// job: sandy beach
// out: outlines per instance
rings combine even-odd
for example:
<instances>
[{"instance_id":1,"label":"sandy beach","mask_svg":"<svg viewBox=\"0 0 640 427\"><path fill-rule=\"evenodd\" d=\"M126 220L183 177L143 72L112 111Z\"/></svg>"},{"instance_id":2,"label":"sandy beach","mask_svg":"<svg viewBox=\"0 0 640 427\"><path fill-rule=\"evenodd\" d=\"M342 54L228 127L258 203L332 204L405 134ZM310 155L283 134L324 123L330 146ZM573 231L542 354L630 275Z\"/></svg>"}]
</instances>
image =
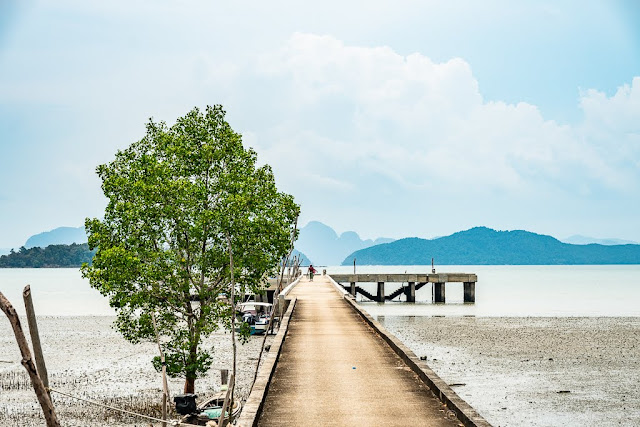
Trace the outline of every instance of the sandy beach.
<instances>
[{"instance_id":1,"label":"sandy beach","mask_svg":"<svg viewBox=\"0 0 640 427\"><path fill-rule=\"evenodd\" d=\"M88 316L72 317L61 316L57 317L38 317L38 324L46 360L51 387L76 396L155 416L159 415L162 389L161 376L153 368L150 361L157 353L157 346L151 343L131 344L124 340L111 326L114 317L92 317ZM0 325L0 407L0 426L43 426L44 419L25 370L20 364L20 354L9 323L6 319ZM53 397L61 424L65 426L148 426L150 422L120 414L54 393ZM196 380L196 391L201 397L220 390L220 369L231 369L232 363L230 333L219 332L205 342L206 346L213 347L212 354L214 361L208 377ZM237 396L244 399L248 394L262 341L262 337L251 337L247 344L238 346L238 361ZM182 393L183 379L169 379L170 395Z\"/></svg>"},{"instance_id":2,"label":"sandy beach","mask_svg":"<svg viewBox=\"0 0 640 427\"><path fill-rule=\"evenodd\" d=\"M377 318L390 331L403 341L419 356L426 357L428 364L470 404L494 426L601 426L640 425L640 318L526 318L424 317L381 317Z\"/></svg>"}]
</instances>

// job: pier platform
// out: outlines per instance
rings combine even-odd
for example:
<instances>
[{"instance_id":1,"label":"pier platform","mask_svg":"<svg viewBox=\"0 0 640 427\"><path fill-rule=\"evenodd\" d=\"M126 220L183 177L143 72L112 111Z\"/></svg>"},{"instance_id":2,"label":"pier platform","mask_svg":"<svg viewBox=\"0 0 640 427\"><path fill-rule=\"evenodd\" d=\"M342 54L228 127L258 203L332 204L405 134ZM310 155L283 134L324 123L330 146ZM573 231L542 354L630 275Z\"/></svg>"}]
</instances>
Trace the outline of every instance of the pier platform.
<instances>
[{"instance_id":1,"label":"pier platform","mask_svg":"<svg viewBox=\"0 0 640 427\"><path fill-rule=\"evenodd\" d=\"M382 302L392 300L404 293L406 302L415 302L416 291L428 284L432 283L432 300L436 303L446 303L445 288L446 282L463 282L464 298L464 303L475 303L475 288L477 280L477 274L461 273L438 273L408 274L332 274L331 278L340 284L348 281L349 285L341 285L355 297L357 293L373 301ZM356 284L367 283L377 283L377 294L371 294ZM385 294L385 286L387 282L396 283L403 283L402 287L389 294Z\"/></svg>"},{"instance_id":2,"label":"pier platform","mask_svg":"<svg viewBox=\"0 0 640 427\"><path fill-rule=\"evenodd\" d=\"M312 282L304 277L288 296L297 300L288 323L288 329L275 366L257 422L258 426L372 426L377 425L400 426L459 426L463 424L413 369L409 366L336 289L327 276L316 276Z\"/></svg>"}]
</instances>

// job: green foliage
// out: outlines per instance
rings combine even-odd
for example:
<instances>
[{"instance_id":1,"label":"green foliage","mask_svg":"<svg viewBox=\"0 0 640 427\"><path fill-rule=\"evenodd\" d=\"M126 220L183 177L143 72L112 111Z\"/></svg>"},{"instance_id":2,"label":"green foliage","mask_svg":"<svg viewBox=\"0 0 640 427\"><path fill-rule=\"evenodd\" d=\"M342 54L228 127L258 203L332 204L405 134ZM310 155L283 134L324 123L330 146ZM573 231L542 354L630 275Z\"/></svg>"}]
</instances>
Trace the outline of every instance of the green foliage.
<instances>
[{"instance_id":1,"label":"green foliage","mask_svg":"<svg viewBox=\"0 0 640 427\"><path fill-rule=\"evenodd\" d=\"M92 286L108 297L117 314L116 327L130 342L155 339L150 314L155 314L170 373L193 380L205 372L212 363L208 353L200 348L201 340L220 326L229 327L233 309L224 295L230 293L230 274L227 235L231 240L236 285L240 292L259 290L287 252L299 208L291 196L277 191L272 171L268 165L256 167L256 152L242 146L241 136L233 131L224 119L225 113L219 105L202 112L195 108L169 128L164 122L149 121L144 138L116 154L115 160L97 168L108 203L103 220L86 219L90 248L98 248L91 266L83 265L83 275L89 279Z\"/></svg>"},{"instance_id":2,"label":"green foliage","mask_svg":"<svg viewBox=\"0 0 640 427\"><path fill-rule=\"evenodd\" d=\"M249 324L246 322L242 322L242 320L239 324L238 330L239 334L238 335L240 342L244 344L247 343L249 338L251 329Z\"/></svg>"},{"instance_id":3,"label":"green foliage","mask_svg":"<svg viewBox=\"0 0 640 427\"><path fill-rule=\"evenodd\" d=\"M28 249L21 247L18 252L12 251L7 255L0 256L0 268L70 268L79 267L84 263L90 263L95 251L91 251L87 244L78 244L64 245L50 245L45 248L35 247Z\"/></svg>"}]
</instances>

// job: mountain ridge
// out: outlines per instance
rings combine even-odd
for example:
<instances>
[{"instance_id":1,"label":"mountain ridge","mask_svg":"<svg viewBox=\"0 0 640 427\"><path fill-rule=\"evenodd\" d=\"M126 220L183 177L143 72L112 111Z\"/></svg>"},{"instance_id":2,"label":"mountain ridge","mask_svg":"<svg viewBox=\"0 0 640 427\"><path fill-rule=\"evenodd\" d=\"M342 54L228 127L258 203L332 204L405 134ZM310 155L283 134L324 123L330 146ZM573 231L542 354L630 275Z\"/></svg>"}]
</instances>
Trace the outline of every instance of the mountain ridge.
<instances>
[{"instance_id":1,"label":"mountain ridge","mask_svg":"<svg viewBox=\"0 0 640 427\"><path fill-rule=\"evenodd\" d=\"M623 239L613 238L596 238L588 236L578 235L573 235L564 239L559 239L561 242L571 244L577 245L581 245L592 244L592 243L610 246L613 245L638 244L638 242Z\"/></svg>"},{"instance_id":2,"label":"mountain ridge","mask_svg":"<svg viewBox=\"0 0 640 427\"><path fill-rule=\"evenodd\" d=\"M640 264L640 245L629 244L621 245L604 245L596 244L576 245L565 243L551 236L534 233L523 230L499 231L484 227L476 227L431 240L414 237L397 240L393 242L359 250L349 255L343 260L342 265L350 265L355 256L359 265L429 265L433 257L438 265L578 265L601 264Z\"/></svg>"},{"instance_id":3,"label":"mountain ridge","mask_svg":"<svg viewBox=\"0 0 640 427\"><path fill-rule=\"evenodd\" d=\"M300 230L299 236L295 244L295 248L307 255L314 265L338 265L348 254L358 250L380 244L392 242L394 239L379 237L374 240L370 239L362 240L356 232L352 231L346 231L338 235L334 229L318 221L311 221Z\"/></svg>"},{"instance_id":4,"label":"mountain ridge","mask_svg":"<svg viewBox=\"0 0 640 427\"><path fill-rule=\"evenodd\" d=\"M29 249L35 247L45 248L50 245L57 245L62 244L66 245L87 243L87 239L86 232L84 227L59 227L52 230L39 233L28 238L24 245L25 248Z\"/></svg>"}]
</instances>

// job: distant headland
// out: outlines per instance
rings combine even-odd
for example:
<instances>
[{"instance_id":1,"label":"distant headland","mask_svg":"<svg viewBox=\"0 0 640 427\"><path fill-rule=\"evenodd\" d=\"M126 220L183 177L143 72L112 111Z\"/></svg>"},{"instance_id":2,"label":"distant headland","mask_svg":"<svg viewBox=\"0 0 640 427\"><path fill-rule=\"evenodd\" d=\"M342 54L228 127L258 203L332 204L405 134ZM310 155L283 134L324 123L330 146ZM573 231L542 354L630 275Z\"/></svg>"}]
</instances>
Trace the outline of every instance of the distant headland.
<instances>
[{"instance_id":1,"label":"distant headland","mask_svg":"<svg viewBox=\"0 0 640 427\"><path fill-rule=\"evenodd\" d=\"M429 265L434 257L438 265L570 265L601 264L640 264L640 245L636 244L613 245L591 244L570 244L562 242L553 237L520 230L512 231L498 231L484 227L478 227L434 239L408 238L359 250L349 255L343 260L342 265L351 265L355 257L358 265Z\"/></svg>"}]
</instances>

